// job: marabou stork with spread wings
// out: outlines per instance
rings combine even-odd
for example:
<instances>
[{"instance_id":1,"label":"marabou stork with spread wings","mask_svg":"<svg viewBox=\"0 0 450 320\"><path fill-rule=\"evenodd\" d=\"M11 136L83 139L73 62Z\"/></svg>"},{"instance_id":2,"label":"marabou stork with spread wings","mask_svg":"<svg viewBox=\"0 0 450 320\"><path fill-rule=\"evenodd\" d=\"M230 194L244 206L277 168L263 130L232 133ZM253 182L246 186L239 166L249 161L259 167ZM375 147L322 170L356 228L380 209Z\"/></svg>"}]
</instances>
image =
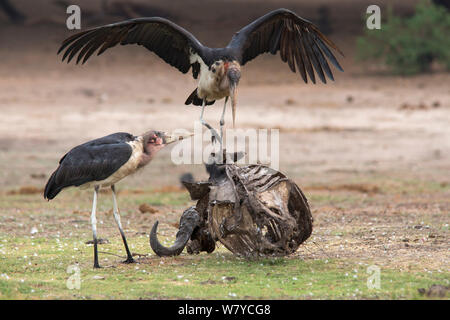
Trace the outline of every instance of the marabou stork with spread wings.
<instances>
[{"instance_id":1,"label":"marabou stork with spread wings","mask_svg":"<svg viewBox=\"0 0 450 320\"><path fill-rule=\"evenodd\" d=\"M213 104L217 100L226 98L220 122L221 133L223 129L227 99L231 96L233 125L235 121L237 86L241 75L241 66L263 53L280 54L282 61L287 63L293 72L298 71L306 84L309 77L312 82L316 81L314 70L323 83L326 83L326 76L334 81L333 75L327 60L331 62L337 69L343 71L336 58L330 49L331 48L343 55L334 43L321 33L316 26L287 9L277 9L257 19L236 33L225 48L212 48L202 45L191 33L167 19L157 17L132 19L95 28L78 33L66 39L57 53L64 51L62 59L69 62L78 54L76 61L85 63L94 52L98 51L97 56L106 50L117 45L138 44L155 53L166 62L186 74L191 68L194 79L198 79L198 87L190 94L185 103L202 106L200 121L218 138L217 133L203 120L204 106Z\"/></svg>"}]
</instances>

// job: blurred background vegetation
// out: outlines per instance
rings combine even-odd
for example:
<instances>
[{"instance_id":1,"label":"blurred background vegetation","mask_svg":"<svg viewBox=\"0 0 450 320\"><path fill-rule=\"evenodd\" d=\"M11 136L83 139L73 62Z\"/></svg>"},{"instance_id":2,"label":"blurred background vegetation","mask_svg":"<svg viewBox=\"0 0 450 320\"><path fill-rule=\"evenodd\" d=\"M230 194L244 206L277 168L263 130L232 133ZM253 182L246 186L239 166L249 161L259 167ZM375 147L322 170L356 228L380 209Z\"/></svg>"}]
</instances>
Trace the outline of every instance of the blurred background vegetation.
<instances>
[{"instance_id":1,"label":"blurred background vegetation","mask_svg":"<svg viewBox=\"0 0 450 320\"><path fill-rule=\"evenodd\" d=\"M422 1L417 4L413 15L405 17L395 15L392 9L388 9L385 22L383 21L380 30L374 29L372 30L366 29L365 34L357 39L357 55L360 60L368 60L379 61L388 67L389 70L396 74L411 75L426 72L430 72L434 63L450 71L450 15L446 7L429 1Z\"/></svg>"}]
</instances>

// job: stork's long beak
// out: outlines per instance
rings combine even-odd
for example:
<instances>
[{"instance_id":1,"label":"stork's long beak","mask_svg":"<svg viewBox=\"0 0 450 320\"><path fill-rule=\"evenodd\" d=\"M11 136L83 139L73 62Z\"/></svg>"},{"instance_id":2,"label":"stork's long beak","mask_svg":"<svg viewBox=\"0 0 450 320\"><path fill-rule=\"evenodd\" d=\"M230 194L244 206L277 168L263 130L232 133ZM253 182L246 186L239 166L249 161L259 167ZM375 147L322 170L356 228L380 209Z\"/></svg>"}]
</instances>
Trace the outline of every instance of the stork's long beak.
<instances>
[{"instance_id":1,"label":"stork's long beak","mask_svg":"<svg viewBox=\"0 0 450 320\"><path fill-rule=\"evenodd\" d=\"M163 142L165 145L188 138L194 135L194 133L182 134L183 135L173 134L169 134L165 132L162 132L161 135L162 140L163 138Z\"/></svg>"},{"instance_id":2,"label":"stork's long beak","mask_svg":"<svg viewBox=\"0 0 450 320\"><path fill-rule=\"evenodd\" d=\"M230 92L232 111L233 125L233 129L235 126L236 108L236 102L237 90L237 86L235 85L230 85Z\"/></svg>"},{"instance_id":3,"label":"stork's long beak","mask_svg":"<svg viewBox=\"0 0 450 320\"><path fill-rule=\"evenodd\" d=\"M234 129L235 125L236 103L237 97L237 86L239 82L241 76L240 71L236 68L229 68L227 74L229 81L230 96L231 100L232 107L233 127Z\"/></svg>"}]
</instances>

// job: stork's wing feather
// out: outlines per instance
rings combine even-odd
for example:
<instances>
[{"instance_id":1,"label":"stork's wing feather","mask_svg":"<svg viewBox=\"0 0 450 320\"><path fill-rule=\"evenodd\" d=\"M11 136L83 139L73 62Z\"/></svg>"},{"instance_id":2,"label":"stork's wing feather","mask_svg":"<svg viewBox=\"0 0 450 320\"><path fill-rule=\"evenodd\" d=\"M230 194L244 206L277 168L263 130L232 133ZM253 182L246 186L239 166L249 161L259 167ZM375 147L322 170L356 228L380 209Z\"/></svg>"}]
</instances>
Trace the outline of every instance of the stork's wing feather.
<instances>
[{"instance_id":1,"label":"stork's wing feather","mask_svg":"<svg viewBox=\"0 0 450 320\"><path fill-rule=\"evenodd\" d=\"M325 75L334 80L328 61L329 61L339 70L344 71L330 49L331 48L343 55L336 45L324 35L320 32L318 28L310 22L298 16L293 12L286 9L279 9L266 14L245 27L235 34L228 46L239 56L241 65L243 65L261 54L266 53L276 54L279 50L282 62L287 62L290 69L294 72L298 71L306 83L309 76L313 83L315 83L315 78L314 69L322 82L326 83Z\"/></svg>"},{"instance_id":2,"label":"stork's wing feather","mask_svg":"<svg viewBox=\"0 0 450 320\"><path fill-rule=\"evenodd\" d=\"M132 148L127 142L135 139L132 135L125 133L116 133L111 135L85 143L74 148L60 159L59 166L51 176L46 185L44 193L44 197L48 199L53 199L62 189L72 186L79 186L92 181L100 181L106 179L127 162L130 157L132 152Z\"/></svg>"},{"instance_id":3,"label":"stork's wing feather","mask_svg":"<svg viewBox=\"0 0 450 320\"><path fill-rule=\"evenodd\" d=\"M156 17L151 18L140 18L128 20L99 27L78 33L66 39L62 44L57 54L64 52L62 60L67 59L68 64L78 53L76 63L82 61L83 65L96 50L98 56L108 49L117 45L137 44L143 46L156 54L166 62L183 73L187 73L193 64L197 62L196 58L199 57L206 61L207 48L202 45L191 33L167 19ZM194 77L197 77L198 72L193 72Z\"/></svg>"}]
</instances>

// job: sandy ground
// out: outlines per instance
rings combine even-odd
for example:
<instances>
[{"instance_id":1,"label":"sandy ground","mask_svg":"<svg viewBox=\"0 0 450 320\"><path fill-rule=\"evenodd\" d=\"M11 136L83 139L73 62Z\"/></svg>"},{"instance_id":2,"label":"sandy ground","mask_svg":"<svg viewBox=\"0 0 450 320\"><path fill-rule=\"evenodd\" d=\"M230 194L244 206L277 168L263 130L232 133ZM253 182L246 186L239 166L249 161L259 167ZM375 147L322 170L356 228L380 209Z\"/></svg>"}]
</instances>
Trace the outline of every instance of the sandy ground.
<instances>
[{"instance_id":1,"label":"sandy ground","mask_svg":"<svg viewBox=\"0 0 450 320\"><path fill-rule=\"evenodd\" d=\"M280 130L280 168L295 178L301 178L310 182L329 180L331 175L347 179L345 172L401 174L413 178L427 178L445 182L449 178L441 173L449 170L449 117L450 97L448 84L450 77L444 73L405 78L374 74L355 64L352 53L354 49L349 39L343 39L339 44L348 55L342 61L345 72L336 71L336 82L327 84L305 85L277 57L265 56L245 66L243 77L239 89L239 101L237 119L237 128L274 128ZM3 64L0 70L0 148L2 189L43 182L30 180L30 174L48 174L55 166L56 160L72 147L87 140L118 131L124 131L139 134L149 129L170 130L181 128L193 131L193 122L199 118L200 108L184 106L184 101L196 84L190 75L183 75L140 48L116 48L82 66L61 64L55 53L58 36L50 41L29 47L24 42L0 51ZM151 176L155 183L175 184L179 176L150 168L134 180L132 185ZM219 103L206 111L206 120L217 127L223 104ZM169 150L164 150L155 162L159 166L168 161ZM185 166L177 169L181 172L193 169ZM227 123L231 125L231 114L227 113Z\"/></svg>"},{"instance_id":2,"label":"sandy ground","mask_svg":"<svg viewBox=\"0 0 450 320\"><path fill-rule=\"evenodd\" d=\"M354 55L354 38L344 33L337 33L332 37L347 55L341 59L345 73L335 72L336 82L325 85L304 84L277 57L265 56L245 66L239 90L237 124L238 128L275 128L280 130L280 169L300 184L310 199L315 219L315 230L310 242L299 251L302 256L312 258L343 257L374 261L401 268L422 263L432 270L444 270L449 266L448 243L448 220L450 209L450 75L440 72L408 78L390 76L356 62ZM75 145L113 132L124 131L139 134L149 129L172 130L179 128L191 129L200 112L198 108L184 106L185 97L196 87L190 75L182 75L142 49L136 47L116 48L82 66L68 65L60 62L55 50L68 31L56 31L46 26L36 26L32 31L35 36L23 40L30 28L13 28L5 24L1 29L1 36L9 38L8 45L0 47L0 197L6 200L10 191L26 186L42 188L61 156ZM202 166L176 165L170 162L170 150L163 150L149 167L119 184L119 188L147 189L178 185L179 174L192 171L198 179L206 177ZM148 230L151 221L139 219L142 215L130 212L136 233ZM217 125L221 110L221 103L206 110L206 121ZM15 211L6 205L3 209L4 221ZM18 227L6 229L12 234L21 234ZM178 216L170 215L166 222L175 223ZM42 200L39 211L44 211L48 204ZM231 124L231 115L227 113L227 125ZM79 195L90 197L87 191ZM134 206L127 209L138 211Z\"/></svg>"}]
</instances>

